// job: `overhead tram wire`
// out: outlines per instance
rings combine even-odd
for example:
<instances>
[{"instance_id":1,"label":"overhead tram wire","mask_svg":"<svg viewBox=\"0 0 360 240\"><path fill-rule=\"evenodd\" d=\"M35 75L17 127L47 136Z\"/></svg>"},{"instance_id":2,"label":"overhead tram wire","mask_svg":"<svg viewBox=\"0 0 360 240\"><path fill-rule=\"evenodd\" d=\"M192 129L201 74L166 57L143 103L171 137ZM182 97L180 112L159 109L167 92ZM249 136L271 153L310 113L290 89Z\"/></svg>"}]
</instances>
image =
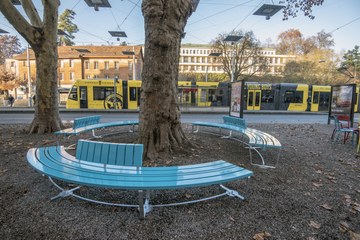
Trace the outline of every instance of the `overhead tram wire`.
<instances>
[{"instance_id":1,"label":"overhead tram wire","mask_svg":"<svg viewBox=\"0 0 360 240\"><path fill-rule=\"evenodd\" d=\"M78 0L78 1L71 9L71 10L75 10L73 9L83 0Z\"/></svg>"},{"instance_id":2,"label":"overhead tram wire","mask_svg":"<svg viewBox=\"0 0 360 240\"><path fill-rule=\"evenodd\" d=\"M330 34L348 25L356 21L360 20L360 17L357 17L357 18L339 27L329 32L329 34Z\"/></svg>"},{"instance_id":3,"label":"overhead tram wire","mask_svg":"<svg viewBox=\"0 0 360 240\"><path fill-rule=\"evenodd\" d=\"M239 4L238 4L234 6L218 12L213 14L209 16L194 22L188 24L188 25L192 25L194 24L202 21L215 16L228 11L232 10L236 8L244 5L251 2L256 1L254 0L249 0L249 1Z\"/></svg>"},{"instance_id":4,"label":"overhead tram wire","mask_svg":"<svg viewBox=\"0 0 360 240\"><path fill-rule=\"evenodd\" d=\"M257 6L247 15L240 21L238 25L236 25L236 27L232 30L233 32L247 19L255 10L259 8L259 7L264 1L265 0L261 0Z\"/></svg>"}]
</instances>

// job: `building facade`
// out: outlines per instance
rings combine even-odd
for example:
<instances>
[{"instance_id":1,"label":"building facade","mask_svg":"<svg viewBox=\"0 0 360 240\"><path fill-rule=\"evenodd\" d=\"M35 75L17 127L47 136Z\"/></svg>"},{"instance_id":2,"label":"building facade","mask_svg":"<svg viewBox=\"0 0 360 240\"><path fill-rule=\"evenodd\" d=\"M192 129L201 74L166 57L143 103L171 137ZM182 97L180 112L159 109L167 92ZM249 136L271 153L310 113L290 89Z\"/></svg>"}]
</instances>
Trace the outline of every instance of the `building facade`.
<instances>
[{"instance_id":1,"label":"building facade","mask_svg":"<svg viewBox=\"0 0 360 240\"><path fill-rule=\"evenodd\" d=\"M210 45L187 44L183 44L180 51L179 71L184 73L188 72L201 73L224 73L221 61L220 62L219 56L215 56L217 52L212 49ZM290 61L293 61L297 58L293 55L278 55L274 49L264 48L260 51L259 55L267 60L268 66L268 74L278 75L282 74L286 63ZM252 74L255 69L249 69L247 74Z\"/></svg>"},{"instance_id":2,"label":"building facade","mask_svg":"<svg viewBox=\"0 0 360 240\"><path fill-rule=\"evenodd\" d=\"M77 79L114 79L115 77L125 80L141 79L143 63L143 46L58 46L58 85L59 89L65 89L64 94L73 84ZM200 73L204 74L211 73L224 73L221 61L214 51L210 45L183 44L180 50L179 72L184 73ZM33 95L36 72L34 52L30 50L6 60L6 67L13 72L21 79L29 82L27 77L30 75L32 88L30 95ZM291 55L277 55L274 49L262 49L260 55L268 60L268 73L276 75L281 74L287 62L295 60L295 56ZM21 91L17 91L18 95L27 95Z\"/></svg>"}]
</instances>

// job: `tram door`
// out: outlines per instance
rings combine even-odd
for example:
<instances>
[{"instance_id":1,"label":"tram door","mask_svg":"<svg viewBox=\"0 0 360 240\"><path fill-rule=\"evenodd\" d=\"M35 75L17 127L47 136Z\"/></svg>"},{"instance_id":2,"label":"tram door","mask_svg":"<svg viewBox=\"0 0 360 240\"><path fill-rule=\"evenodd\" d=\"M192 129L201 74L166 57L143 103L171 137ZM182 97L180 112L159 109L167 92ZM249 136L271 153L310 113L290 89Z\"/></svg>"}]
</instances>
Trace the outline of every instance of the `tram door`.
<instances>
[{"instance_id":1,"label":"tram door","mask_svg":"<svg viewBox=\"0 0 360 240\"><path fill-rule=\"evenodd\" d=\"M88 108L87 92L87 86L81 86L79 87L80 93L80 108Z\"/></svg>"},{"instance_id":2,"label":"tram door","mask_svg":"<svg viewBox=\"0 0 360 240\"><path fill-rule=\"evenodd\" d=\"M247 105L247 110L260 110L261 94L261 90L248 90Z\"/></svg>"}]
</instances>

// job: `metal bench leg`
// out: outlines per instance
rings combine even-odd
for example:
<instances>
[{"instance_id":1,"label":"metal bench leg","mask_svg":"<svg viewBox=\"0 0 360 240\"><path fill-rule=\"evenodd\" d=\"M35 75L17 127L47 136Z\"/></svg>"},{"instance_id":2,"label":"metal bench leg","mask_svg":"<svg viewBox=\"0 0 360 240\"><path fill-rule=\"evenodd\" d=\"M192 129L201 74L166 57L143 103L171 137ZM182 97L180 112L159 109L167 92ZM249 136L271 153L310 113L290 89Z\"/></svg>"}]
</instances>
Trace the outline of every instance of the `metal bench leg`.
<instances>
[{"instance_id":1,"label":"metal bench leg","mask_svg":"<svg viewBox=\"0 0 360 240\"><path fill-rule=\"evenodd\" d=\"M242 200L243 200L246 198L240 194L239 193L238 191L230 189L221 184L220 183L220 187L225 190L227 195L231 197L237 197L241 199Z\"/></svg>"},{"instance_id":2,"label":"metal bench leg","mask_svg":"<svg viewBox=\"0 0 360 240\"><path fill-rule=\"evenodd\" d=\"M67 190L64 189L54 182L51 177L48 177L52 184L60 190L62 191L57 195L51 198L51 201L55 200L59 198L64 198L69 196L73 196L73 192L81 187L79 186L78 186L74 188Z\"/></svg>"},{"instance_id":3,"label":"metal bench leg","mask_svg":"<svg viewBox=\"0 0 360 240\"><path fill-rule=\"evenodd\" d=\"M152 205L150 203L150 192L148 189L146 192L145 201L144 198L144 192L143 190L139 190L139 209L140 219L144 219L147 213L151 211L152 209Z\"/></svg>"},{"instance_id":4,"label":"metal bench leg","mask_svg":"<svg viewBox=\"0 0 360 240\"><path fill-rule=\"evenodd\" d=\"M225 139L230 138L232 137L232 132L231 129L228 136L223 136L220 138L227 138ZM220 129L221 129L221 128L220 127Z\"/></svg>"},{"instance_id":5,"label":"metal bench leg","mask_svg":"<svg viewBox=\"0 0 360 240\"><path fill-rule=\"evenodd\" d=\"M95 134L95 130L93 128L92 130L92 134L94 138L102 138L102 136L99 136Z\"/></svg>"}]
</instances>

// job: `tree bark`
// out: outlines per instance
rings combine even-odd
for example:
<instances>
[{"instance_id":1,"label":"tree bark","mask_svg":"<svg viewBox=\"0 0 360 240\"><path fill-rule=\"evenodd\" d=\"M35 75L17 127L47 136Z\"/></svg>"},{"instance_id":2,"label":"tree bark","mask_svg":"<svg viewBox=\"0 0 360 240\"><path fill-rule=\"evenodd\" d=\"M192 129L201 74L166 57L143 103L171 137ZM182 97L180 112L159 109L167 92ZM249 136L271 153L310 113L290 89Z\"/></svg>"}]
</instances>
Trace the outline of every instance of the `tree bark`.
<instances>
[{"instance_id":1,"label":"tree bark","mask_svg":"<svg viewBox=\"0 0 360 240\"><path fill-rule=\"evenodd\" d=\"M177 101L177 87L178 73L179 55L181 39L186 23L192 12L191 0L166 1L160 0L143 0L142 7L145 23L145 56L142 77L142 83L140 107L139 142L144 145L144 158L155 159L166 156L175 148L180 147L187 141L186 137L181 126L180 115L180 110Z\"/></svg>"}]
</instances>

